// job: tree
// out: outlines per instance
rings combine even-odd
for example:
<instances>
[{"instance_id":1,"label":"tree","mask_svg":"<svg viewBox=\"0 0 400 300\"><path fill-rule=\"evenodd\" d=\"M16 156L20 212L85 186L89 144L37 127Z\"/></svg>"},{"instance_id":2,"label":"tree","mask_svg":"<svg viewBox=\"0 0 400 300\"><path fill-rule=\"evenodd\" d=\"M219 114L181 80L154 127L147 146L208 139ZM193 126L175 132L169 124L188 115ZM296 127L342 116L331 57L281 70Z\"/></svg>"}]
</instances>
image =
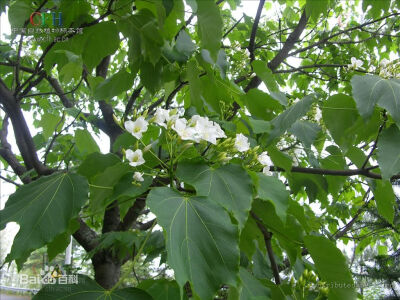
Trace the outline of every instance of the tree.
<instances>
[{"instance_id":1,"label":"tree","mask_svg":"<svg viewBox=\"0 0 400 300\"><path fill-rule=\"evenodd\" d=\"M340 241L374 249L385 238L389 259L398 259L399 229L398 206L391 184L400 177L400 117L399 44L399 1L337 1L331 0L259 1L255 17L246 16L247 1L242 2L243 17L236 18L240 0L152 1L130 0L88 1L6 1L0 1L2 12L6 7L13 32L8 42L1 42L0 80L0 107L4 113L0 135L2 163L15 174L1 179L19 186L0 213L0 228L13 221L21 226L5 262L15 261L20 269L33 250L46 246L61 253L66 248L71 235L90 255L96 280L81 276L78 284L68 284L69 294L82 293L89 299L103 295L129 299L165 299L163 291L168 290L170 298L221 299L305 299L356 299L361 289L354 286L351 264L335 245ZM135 287L120 289L122 265L129 261L146 263L158 258L174 271L174 279L146 280ZM60 298L66 288L44 287L34 299ZM109 153L101 152L95 137L109 137ZM361 233L354 238L352 227L361 220L366 221ZM367 210L385 224L384 231L378 231ZM8 134L11 125L17 148L11 147ZM378 269L386 262L381 259Z\"/></svg>"}]
</instances>

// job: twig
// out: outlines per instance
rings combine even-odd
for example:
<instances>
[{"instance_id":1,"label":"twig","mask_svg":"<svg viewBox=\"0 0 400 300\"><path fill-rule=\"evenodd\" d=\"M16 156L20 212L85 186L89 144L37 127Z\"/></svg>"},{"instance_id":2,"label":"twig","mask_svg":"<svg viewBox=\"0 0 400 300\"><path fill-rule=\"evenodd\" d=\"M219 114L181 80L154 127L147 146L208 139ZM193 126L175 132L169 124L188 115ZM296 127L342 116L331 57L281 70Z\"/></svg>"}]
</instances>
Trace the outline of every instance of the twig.
<instances>
[{"instance_id":1,"label":"twig","mask_svg":"<svg viewBox=\"0 0 400 300\"><path fill-rule=\"evenodd\" d=\"M2 176L1 174L0 177L0 178L5 181L14 185L18 187L21 185L17 183L12 180Z\"/></svg>"},{"instance_id":2,"label":"twig","mask_svg":"<svg viewBox=\"0 0 400 300\"><path fill-rule=\"evenodd\" d=\"M236 27L244 17L244 15L242 15L242 17L236 22L234 24L223 36L223 39L227 37Z\"/></svg>"},{"instance_id":3,"label":"twig","mask_svg":"<svg viewBox=\"0 0 400 300\"><path fill-rule=\"evenodd\" d=\"M250 64L253 60L254 62L255 56L254 52L255 48L255 40L256 34L258 27L259 22L261 15L262 10L264 6L265 0L260 0L252 28L252 29L250 37L248 49L250 54Z\"/></svg>"},{"instance_id":4,"label":"twig","mask_svg":"<svg viewBox=\"0 0 400 300\"><path fill-rule=\"evenodd\" d=\"M272 234L273 233L269 232L259 217L252 211L250 213L251 215L255 220L259 229L262 232L268 255L271 265L271 269L272 269L275 280L275 284L279 285L281 283L278 266L275 260L271 242Z\"/></svg>"},{"instance_id":5,"label":"twig","mask_svg":"<svg viewBox=\"0 0 400 300\"><path fill-rule=\"evenodd\" d=\"M369 160L373 154L373 153L375 150L376 149L380 134L385 126L387 118L386 114L384 114L384 120L382 124L380 126L375 140L370 152L369 153L366 158L361 168L361 169L365 169L366 166Z\"/></svg>"},{"instance_id":6,"label":"twig","mask_svg":"<svg viewBox=\"0 0 400 300\"><path fill-rule=\"evenodd\" d=\"M353 217L343 228L339 230L334 234L333 234L332 238L336 240L342 237L349 231L356 221L361 214L368 205L371 199L368 200L368 201L364 203L362 207L361 206ZM370 189L368 189L365 193L363 197L362 202L363 202L367 199L369 192L370 194Z\"/></svg>"}]
</instances>

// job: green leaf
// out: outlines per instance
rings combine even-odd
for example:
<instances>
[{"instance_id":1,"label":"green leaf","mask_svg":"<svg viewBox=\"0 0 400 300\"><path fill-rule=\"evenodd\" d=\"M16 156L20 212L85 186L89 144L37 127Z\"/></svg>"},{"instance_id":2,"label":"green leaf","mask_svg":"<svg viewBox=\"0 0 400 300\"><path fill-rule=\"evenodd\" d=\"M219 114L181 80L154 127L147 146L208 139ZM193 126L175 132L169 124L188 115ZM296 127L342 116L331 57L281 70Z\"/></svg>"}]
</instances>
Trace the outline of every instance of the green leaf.
<instances>
[{"instance_id":1,"label":"green leaf","mask_svg":"<svg viewBox=\"0 0 400 300\"><path fill-rule=\"evenodd\" d=\"M90 10L90 4L84 1L76 1L62 0L59 10L62 14L62 20L64 27L69 28L76 28L81 24L88 18L88 14Z\"/></svg>"},{"instance_id":2,"label":"green leaf","mask_svg":"<svg viewBox=\"0 0 400 300\"><path fill-rule=\"evenodd\" d=\"M43 135L45 139L48 139L53 136L54 133L56 129L57 123L58 125L61 119L61 117L60 116L48 113L44 113L46 114L43 114L41 119L39 122L40 125L43 129ZM61 124L60 124L57 129L61 129Z\"/></svg>"},{"instance_id":3,"label":"green leaf","mask_svg":"<svg viewBox=\"0 0 400 300\"><path fill-rule=\"evenodd\" d=\"M352 145L353 141L354 133L353 129L356 122L359 117L356 107L355 103L352 97L342 94L338 94L330 97L325 101L323 106L322 111L323 120L330 133L336 144L344 148L345 150Z\"/></svg>"},{"instance_id":4,"label":"green leaf","mask_svg":"<svg viewBox=\"0 0 400 300\"><path fill-rule=\"evenodd\" d=\"M376 186L374 190L374 195L375 201L377 205L378 213L382 216L391 224L393 224L394 217L395 213L396 202L395 200L396 198L390 181L384 180L375 180Z\"/></svg>"},{"instance_id":5,"label":"green leaf","mask_svg":"<svg viewBox=\"0 0 400 300\"><path fill-rule=\"evenodd\" d=\"M263 200L271 200L275 207L277 215L279 216L282 222L286 222L286 213L288 206L289 197L289 193L286 189L284 184L280 180L276 178L271 176L267 176L262 173L257 173L256 175L257 183L256 181L257 193L257 197Z\"/></svg>"},{"instance_id":6,"label":"green leaf","mask_svg":"<svg viewBox=\"0 0 400 300\"><path fill-rule=\"evenodd\" d=\"M391 127L383 130L380 136L378 145L377 156L377 160L382 173L382 178L388 180L392 176L398 174L400 171L400 131L394 124Z\"/></svg>"},{"instance_id":7,"label":"green leaf","mask_svg":"<svg viewBox=\"0 0 400 300\"><path fill-rule=\"evenodd\" d=\"M329 145L325 150L331 154L322 159L320 159L321 167L325 169L336 170L344 170L348 169L346 162L340 149L333 145ZM330 193L335 194L339 192L346 180L346 177L342 176L332 176L326 175L326 179L328 183L329 191Z\"/></svg>"},{"instance_id":8,"label":"green leaf","mask_svg":"<svg viewBox=\"0 0 400 300\"><path fill-rule=\"evenodd\" d=\"M279 88L274 78L274 76L271 70L272 69L269 69L267 64L263 61L256 60L252 62L252 64L254 71L259 78L264 82L268 89L270 93L279 91Z\"/></svg>"},{"instance_id":9,"label":"green leaf","mask_svg":"<svg viewBox=\"0 0 400 300\"><path fill-rule=\"evenodd\" d=\"M169 265L174 269L176 279L181 288L190 280L194 291L202 299L211 299L222 284L230 284L236 286L237 276L239 269L238 231L236 226L231 223L229 216L222 207L212 202L206 197L186 197L166 187L152 189L147 198L147 203L151 210L157 217L158 223L165 229Z\"/></svg>"},{"instance_id":10,"label":"green leaf","mask_svg":"<svg viewBox=\"0 0 400 300\"><path fill-rule=\"evenodd\" d=\"M13 194L9 198L0 214L0 230L4 229L8 222L16 222L20 225L20 229L15 238L10 252L7 257L6 261L10 262L16 260L19 270L31 252L47 244L60 234L67 231L71 219L77 217L81 207L87 200L88 188L87 181L79 175L71 173L62 173L42 177L35 181L27 185L22 186Z\"/></svg>"},{"instance_id":11,"label":"green leaf","mask_svg":"<svg viewBox=\"0 0 400 300\"><path fill-rule=\"evenodd\" d=\"M281 111L282 107L280 103L269 95L265 93L258 89L251 89L249 92L242 96L246 105L246 106L252 115L253 116L269 121L274 117L273 113L277 111Z\"/></svg>"},{"instance_id":12,"label":"green leaf","mask_svg":"<svg viewBox=\"0 0 400 300\"><path fill-rule=\"evenodd\" d=\"M185 60L189 59L191 55L192 55L196 48L195 44L192 41L190 36L185 30L181 30L178 35L178 36L176 40L175 49L187 59Z\"/></svg>"},{"instance_id":13,"label":"green leaf","mask_svg":"<svg viewBox=\"0 0 400 300\"><path fill-rule=\"evenodd\" d=\"M272 145L267 148L267 151L271 159L275 166L278 166L282 168L287 172L291 172L291 170L293 162L292 158L287 154L277 149L277 147L273 145Z\"/></svg>"},{"instance_id":14,"label":"green leaf","mask_svg":"<svg viewBox=\"0 0 400 300\"><path fill-rule=\"evenodd\" d=\"M302 141L306 147L310 147L311 145L316 139L318 135L321 130L320 126L318 124L307 121L297 120L288 131L295 135L298 139Z\"/></svg>"},{"instance_id":15,"label":"green leaf","mask_svg":"<svg viewBox=\"0 0 400 300\"><path fill-rule=\"evenodd\" d=\"M224 207L229 211L233 213L239 224L239 228L242 229L248 216L248 212L251 208L252 196L252 182L250 177L247 173L241 166L232 164L223 166L217 169L211 168L205 164L184 162L178 165L176 175L179 179L195 187L197 196L206 196L209 200L219 204Z\"/></svg>"},{"instance_id":16,"label":"green leaf","mask_svg":"<svg viewBox=\"0 0 400 300\"><path fill-rule=\"evenodd\" d=\"M271 126L270 122L261 120L254 119L250 117L249 118L248 120L252 128L254 133L257 134L270 132L271 128Z\"/></svg>"},{"instance_id":17,"label":"green leaf","mask_svg":"<svg viewBox=\"0 0 400 300\"><path fill-rule=\"evenodd\" d=\"M310 95L305 97L287 109L272 120L273 130L272 130L267 142L271 142L275 138L281 135L287 130L299 119L303 116L309 111L311 106L316 99L315 95Z\"/></svg>"},{"instance_id":18,"label":"green leaf","mask_svg":"<svg viewBox=\"0 0 400 300\"><path fill-rule=\"evenodd\" d=\"M155 66L152 64L148 62L143 62L140 67L140 76L141 82L151 93L155 93L161 86L161 79L162 67L160 62L155 65Z\"/></svg>"},{"instance_id":19,"label":"green leaf","mask_svg":"<svg viewBox=\"0 0 400 300\"><path fill-rule=\"evenodd\" d=\"M187 74L189 83L190 95L190 99L191 105L195 107L198 113L201 113L203 110L202 88L202 84L200 79L199 78L200 72L197 67L196 61L194 60L190 60L187 64Z\"/></svg>"},{"instance_id":20,"label":"green leaf","mask_svg":"<svg viewBox=\"0 0 400 300\"><path fill-rule=\"evenodd\" d=\"M88 154L95 152L100 152L100 150L97 144L91 135L87 130L77 129L75 132L75 140L76 146L79 150L81 153Z\"/></svg>"},{"instance_id":21,"label":"green leaf","mask_svg":"<svg viewBox=\"0 0 400 300\"><path fill-rule=\"evenodd\" d=\"M329 287L329 300L351 300L356 299L356 294L352 277L345 258L341 252L331 241L324 237L320 236L309 236L304 237L305 245L309 252L315 264L315 266L320 277Z\"/></svg>"},{"instance_id":22,"label":"green leaf","mask_svg":"<svg viewBox=\"0 0 400 300\"><path fill-rule=\"evenodd\" d=\"M371 6L370 12L373 18L376 19L382 14L382 11L387 12L390 6L391 1L389 0L363 0L362 3L363 12L364 11L366 11L368 7L368 6L372 5Z\"/></svg>"},{"instance_id":23,"label":"green leaf","mask_svg":"<svg viewBox=\"0 0 400 300\"><path fill-rule=\"evenodd\" d=\"M111 252L113 256L119 258L120 260L124 259L127 255L131 254L132 249L136 249L134 247L140 247L140 240L141 236L137 232L129 231L117 231L111 232L103 233L98 240L98 243L96 247L88 253L88 256L91 257L96 253L101 250L106 249Z\"/></svg>"},{"instance_id":24,"label":"green leaf","mask_svg":"<svg viewBox=\"0 0 400 300\"><path fill-rule=\"evenodd\" d=\"M297 194L301 190L304 188L309 198L309 202L313 202L317 199L322 202L326 201L327 197L328 185L326 180L323 176L319 175L311 174L306 174L292 173L289 178L290 187L293 194Z\"/></svg>"},{"instance_id":25,"label":"green leaf","mask_svg":"<svg viewBox=\"0 0 400 300\"><path fill-rule=\"evenodd\" d=\"M140 195L147 191L153 180L151 176L143 176L144 181L143 182L139 182L139 186L132 184L133 180L133 172L128 172L130 173L125 174L114 187L114 191L112 195L112 199L114 200L123 197L128 197L132 199L135 198Z\"/></svg>"},{"instance_id":26,"label":"green leaf","mask_svg":"<svg viewBox=\"0 0 400 300\"><path fill-rule=\"evenodd\" d=\"M241 267L240 272L241 283L240 300L247 300L262 299L266 300L270 299L270 289L264 285L248 271L245 268Z\"/></svg>"},{"instance_id":27,"label":"green leaf","mask_svg":"<svg viewBox=\"0 0 400 300\"><path fill-rule=\"evenodd\" d=\"M56 256L57 255L65 250L69 244L71 240L71 236L75 231L79 229L80 225L78 221L75 219L71 219L68 230L65 232L55 237L51 243L47 244L47 248L48 260L52 261Z\"/></svg>"},{"instance_id":28,"label":"green leaf","mask_svg":"<svg viewBox=\"0 0 400 300\"><path fill-rule=\"evenodd\" d=\"M122 93L126 91L132 87L133 83L133 76L124 69L123 69L118 72L112 76L103 81L96 86L94 93L94 97L98 99L109 99Z\"/></svg>"},{"instance_id":29,"label":"green leaf","mask_svg":"<svg viewBox=\"0 0 400 300\"><path fill-rule=\"evenodd\" d=\"M392 79L384 79L375 75L360 76L356 75L352 78L351 82L353 90L353 95L360 113L365 119L368 119L372 114L376 104L382 108L386 109L399 126L400 124L400 112L399 108L400 102L400 83Z\"/></svg>"},{"instance_id":30,"label":"green leaf","mask_svg":"<svg viewBox=\"0 0 400 300\"><path fill-rule=\"evenodd\" d=\"M8 17L9 22L13 28L23 28L24 26L25 21L29 20L30 15L34 12L34 10L29 3L31 3L31 1L27 1L24 0L20 1L13 1L11 5L9 6Z\"/></svg>"},{"instance_id":31,"label":"green leaf","mask_svg":"<svg viewBox=\"0 0 400 300\"><path fill-rule=\"evenodd\" d=\"M91 300L105 299L114 300L154 300L147 292L137 288L130 288L118 289L111 291L106 290L88 276L82 275L78 275L78 284L65 284L61 283L57 284L50 284L43 287L32 299L35 300L42 300L65 299L76 300L80 299Z\"/></svg>"},{"instance_id":32,"label":"green leaf","mask_svg":"<svg viewBox=\"0 0 400 300\"><path fill-rule=\"evenodd\" d=\"M98 152L93 153L89 154L79 167L77 172L85 177L89 180L95 175L103 171L108 167L120 163L121 161L117 155L110 153L106 154L102 154Z\"/></svg>"},{"instance_id":33,"label":"green leaf","mask_svg":"<svg viewBox=\"0 0 400 300\"><path fill-rule=\"evenodd\" d=\"M137 288L144 290L152 296L154 300L174 300L181 299L180 296L181 294L180 289L176 281L172 281L165 279L152 280L145 280L140 282ZM188 299L185 295L183 299Z\"/></svg>"},{"instance_id":34,"label":"green leaf","mask_svg":"<svg viewBox=\"0 0 400 300\"><path fill-rule=\"evenodd\" d=\"M101 22L95 25L88 27L84 30L84 34L85 40L83 41L82 48L83 49L82 56L84 62L87 67L90 68L96 67L101 61L105 57L114 53L118 48L120 43L119 34L117 27L114 22L110 21L105 22Z\"/></svg>"},{"instance_id":35,"label":"green leaf","mask_svg":"<svg viewBox=\"0 0 400 300\"><path fill-rule=\"evenodd\" d=\"M103 172L95 176L92 181L90 187L90 207L92 211L98 213L107 206L109 197L113 195L114 190L114 186L118 183L122 176L123 176L131 170L131 167L128 165L123 163L119 163L105 169Z\"/></svg>"},{"instance_id":36,"label":"green leaf","mask_svg":"<svg viewBox=\"0 0 400 300\"><path fill-rule=\"evenodd\" d=\"M317 21L321 13L323 14L328 12L329 0L306 0L306 15L312 19L313 21Z\"/></svg>"},{"instance_id":37,"label":"green leaf","mask_svg":"<svg viewBox=\"0 0 400 300\"><path fill-rule=\"evenodd\" d=\"M220 49L222 36L222 29L223 25L222 20L219 9L214 0L196 0L197 6L198 30L198 34L203 48L209 51L214 61L216 61L219 49Z\"/></svg>"}]
</instances>

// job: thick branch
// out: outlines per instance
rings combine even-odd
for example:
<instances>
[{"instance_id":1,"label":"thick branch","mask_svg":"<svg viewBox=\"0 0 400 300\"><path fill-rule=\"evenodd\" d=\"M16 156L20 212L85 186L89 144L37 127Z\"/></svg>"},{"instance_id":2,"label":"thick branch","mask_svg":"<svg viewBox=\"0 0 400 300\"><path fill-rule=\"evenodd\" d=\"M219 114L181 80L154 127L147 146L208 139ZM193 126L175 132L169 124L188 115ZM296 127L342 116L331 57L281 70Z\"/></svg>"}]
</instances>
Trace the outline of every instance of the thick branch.
<instances>
[{"instance_id":1,"label":"thick branch","mask_svg":"<svg viewBox=\"0 0 400 300\"><path fill-rule=\"evenodd\" d=\"M132 228L138 218L143 210L145 206L145 199L143 198L137 198L135 201L134 205L130 207L122 222L119 224L118 229L120 231L124 231L129 229Z\"/></svg>"},{"instance_id":2,"label":"thick branch","mask_svg":"<svg viewBox=\"0 0 400 300\"><path fill-rule=\"evenodd\" d=\"M35 145L24 117L20 106L11 92L0 78L0 103L3 104L5 111L10 118L12 122L14 130L15 137L17 145L23 158L27 169L35 169L39 175L44 175L51 174L52 170L48 169L45 165L42 164L38 158Z\"/></svg>"},{"instance_id":3,"label":"thick branch","mask_svg":"<svg viewBox=\"0 0 400 300\"><path fill-rule=\"evenodd\" d=\"M110 140L110 145L111 149L115 141L118 136L123 133L123 131L115 122L113 117L114 113L112 106L104 101L105 100L100 100L99 103L100 109L101 109L104 120L108 129ZM100 63L96 68L96 76L100 76L106 79L109 64L110 62L110 56L106 56Z\"/></svg>"},{"instance_id":4,"label":"thick branch","mask_svg":"<svg viewBox=\"0 0 400 300\"><path fill-rule=\"evenodd\" d=\"M81 246L88 252L89 252L95 248L98 244L97 238L98 238L96 232L91 229L81 218L78 218L78 222L80 223L80 227L73 235L74 237Z\"/></svg>"},{"instance_id":5,"label":"thick branch","mask_svg":"<svg viewBox=\"0 0 400 300\"><path fill-rule=\"evenodd\" d=\"M12 151L11 145L9 144L7 139L8 131L8 116L5 116L4 120L3 118L3 123L2 128L0 131L0 143L1 147L0 150L0 154L3 158L10 166L13 170L15 174L19 176L22 182L27 183L31 182L29 177L25 177L23 176L26 171L27 171L25 167L21 165L19 161L16 157Z\"/></svg>"}]
</instances>

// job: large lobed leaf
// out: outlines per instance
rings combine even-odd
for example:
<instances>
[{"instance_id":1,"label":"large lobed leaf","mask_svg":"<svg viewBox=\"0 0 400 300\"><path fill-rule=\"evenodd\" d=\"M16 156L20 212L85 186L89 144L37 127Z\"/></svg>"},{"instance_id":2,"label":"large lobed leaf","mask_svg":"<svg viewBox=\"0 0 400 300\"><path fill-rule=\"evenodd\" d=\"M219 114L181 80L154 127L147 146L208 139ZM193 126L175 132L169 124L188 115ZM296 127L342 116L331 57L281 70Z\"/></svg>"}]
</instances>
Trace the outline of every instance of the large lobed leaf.
<instances>
[{"instance_id":1,"label":"large lobed leaf","mask_svg":"<svg viewBox=\"0 0 400 300\"><path fill-rule=\"evenodd\" d=\"M250 177L244 169L238 165L226 165L216 169L210 168L207 164L185 162L178 165L176 174L179 179L195 187L198 196L205 196L210 200L221 205L233 213L239 224L239 228L242 229L248 216L248 212L251 208L252 196L252 183Z\"/></svg>"},{"instance_id":2,"label":"large lobed leaf","mask_svg":"<svg viewBox=\"0 0 400 300\"><path fill-rule=\"evenodd\" d=\"M377 155L377 160L382 173L382 177L385 179L390 179L390 177L400 172L400 130L393 124L391 127L384 130L381 134L379 139Z\"/></svg>"},{"instance_id":3,"label":"large lobed leaf","mask_svg":"<svg viewBox=\"0 0 400 300\"><path fill-rule=\"evenodd\" d=\"M211 299L222 284L228 284L236 286L237 276L239 268L238 228L232 224L229 216L222 207L212 202L206 197L188 197L165 187L152 189L147 198L147 203L151 210L157 217L158 223L165 229L169 265L174 269L177 282L182 288L187 281L191 282L194 292L199 295L200 299L207 300Z\"/></svg>"},{"instance_id":4,"label":"large lobed leaf","mask_svg":"<svg viewBox=\"0 0 400 300\"><path fill-rule=\"evenodd\" d=\"M372 114L376 104L381 107L387 110L399 126L400 124L400 84L398 80L392 79L384 79L375 75L360 76L354 75L351 81L353 91L353 95L357 105L360 114L367 120Z\"/></svg>"},{"instance_id":5,"label":"large lobed leaf","mask_svg":"<svg viewBox=\"0 0 400 300\"><path fill-rule=\"evenodd\" d=\"M90 300L104 299L115 300L154 300L147 292L137 288L133 288L117 289L111 292L103 288L93 280L87 276L82 275L78 275L78 284L74 283L70 284L63 284L63 283L52 285L47 285L40 290L33 298L33 300L52 300L56 299L77 300L83 300L81 299Z\"/></svg>"},{"instance_id":6,"label":"large lobed leaf","mask_svg":"<svg viewBox=\"0 0 400 300\"><path fill-rule=\"evenodd\" d=\"M9 261L16 260L19 269L33 250L37 249L49 243L57 236L67 230L71 219L77 216L82 206L88 198L88 183L82 176L71 173L61 173L43 177L27 185L20 187L15 193L11 195L6 203L5 207L0 213L0 229L4 229L8 222L16 222L20 225L20 229L14 240L12 248L6 260Z\"/></svg>"},{"instance_id":7,"label":"large lobed leaf","mask_svg":"<svg viewBox=\"0 0 400 300\"><path fill-rule=\"evenodd\" d=\"M353 280L345 258L338 248L330 241L326 238L321 236L306 236L304 239L305 245L309 252L315 264L315 266L322 280L327 283L329 290L329 300L351 300L356 299L356 295Z\"/></svg>"}]
</instances>

